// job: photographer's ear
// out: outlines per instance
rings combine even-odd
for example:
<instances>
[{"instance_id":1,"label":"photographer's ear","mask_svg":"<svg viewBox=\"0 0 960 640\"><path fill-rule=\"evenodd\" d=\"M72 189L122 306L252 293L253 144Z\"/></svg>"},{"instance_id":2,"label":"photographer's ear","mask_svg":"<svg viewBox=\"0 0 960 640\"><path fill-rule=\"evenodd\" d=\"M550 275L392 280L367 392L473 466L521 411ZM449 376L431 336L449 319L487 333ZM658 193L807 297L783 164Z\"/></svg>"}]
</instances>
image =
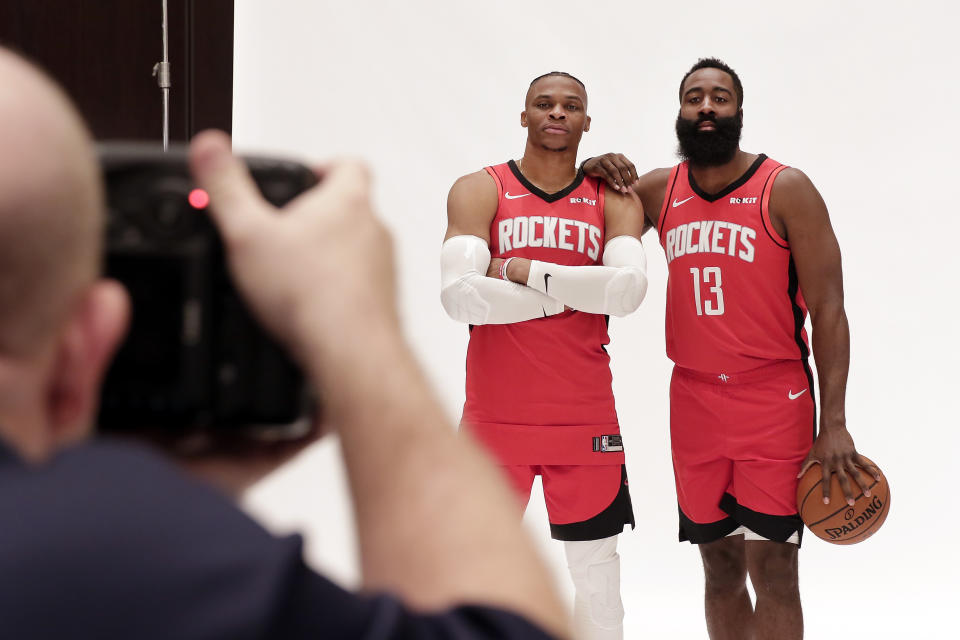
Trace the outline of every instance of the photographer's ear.
<instances>
[{"instance_id":1,"label":"photographer's ear","mask_svg":"<svg viewBox=\"0 0 960 640\"><path fill-rule=\"evenodd\" d=\"M47 399L51 443L55 449L82 440L91 434L99 400L101 383L112 358L126 334L130 312L129 295L117 281L99 280L89 287L74 307L61 333L49 380Z\"/></svg>"}]
</instances>

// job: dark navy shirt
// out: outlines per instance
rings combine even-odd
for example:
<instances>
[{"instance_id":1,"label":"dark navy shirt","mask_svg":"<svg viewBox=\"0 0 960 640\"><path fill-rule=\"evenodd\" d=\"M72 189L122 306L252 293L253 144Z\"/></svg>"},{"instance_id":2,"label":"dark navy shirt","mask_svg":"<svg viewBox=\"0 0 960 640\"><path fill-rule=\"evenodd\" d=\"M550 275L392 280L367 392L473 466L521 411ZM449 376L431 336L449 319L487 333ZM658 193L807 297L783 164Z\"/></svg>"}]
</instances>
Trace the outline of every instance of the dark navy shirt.
<instances>
[{"instance_id":1,"label":"dark navy shirt","mask_svg":"<svg viewBox=\"0 0 960 640\"><path fill-rule=\"evenodd\" d=\"M305 566L299 536L273 537L218 492L185 475L156 454L128 444L97 440L70 449L42 466L26 465L0 442L0 638L84 638L133 640L268 639L301 638L324 639L550 639L545 633L514 614L484 607L465 606L435 615L412 614L390 595L362 596L344 590Z\"/></svg>"}]
</instances>

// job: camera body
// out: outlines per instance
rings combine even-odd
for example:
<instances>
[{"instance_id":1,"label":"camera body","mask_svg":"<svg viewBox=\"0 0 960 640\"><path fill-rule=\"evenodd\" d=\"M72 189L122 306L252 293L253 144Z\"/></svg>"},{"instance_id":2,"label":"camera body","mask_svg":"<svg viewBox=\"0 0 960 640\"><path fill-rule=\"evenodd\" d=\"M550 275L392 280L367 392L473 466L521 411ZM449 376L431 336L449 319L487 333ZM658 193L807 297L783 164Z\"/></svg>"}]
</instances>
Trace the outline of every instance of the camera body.
<instances>
[{"instance_id":1,"label":"camera body","mask_svg":"<svg viewBox=\"0 0 960 640\"><path fill-rule=\"evenodd\" d=\"M219 233L205 211L207 195L194 184L188 169L186 147L177 146L164 153L155 144L105 143L98 147L107 190L106 275L122 282L132 298L131 329L106 375L98 421L100 430L133 432L139 429L186 432L190 431L256 428L286 429L307 414L311 402L303 375L282 349L257 324L231 282ZM265 199L278 208L317 182L313 172L299 163L254 157L244 159Z\"/></svg>"}]
</instances>

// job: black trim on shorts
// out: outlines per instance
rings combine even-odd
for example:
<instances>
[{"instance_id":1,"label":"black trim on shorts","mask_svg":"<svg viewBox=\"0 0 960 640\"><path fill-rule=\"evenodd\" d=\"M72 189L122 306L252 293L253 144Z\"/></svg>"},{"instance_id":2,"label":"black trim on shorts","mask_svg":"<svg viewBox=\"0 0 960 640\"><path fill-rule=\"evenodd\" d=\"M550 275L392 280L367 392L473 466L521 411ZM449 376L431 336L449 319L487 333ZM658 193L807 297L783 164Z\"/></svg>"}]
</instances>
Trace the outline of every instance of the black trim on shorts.
<instances>
[{"instance_id":1,"label":"black trim on shorts","mask_svg":"<svg viewBox=\"0 0 960 640\"><path fill-rule=\"evenodd\" d=\"M692 544L703 544L722 539L738 528L740 524L731 517L728 517L716 522L703 524L696 523L686 516L678 504L679 522L679 542L688 541Z\"/></svg>"},{"instance_id":2,"label":"black trim on shorts","mask_svg":"<svg viewBox=\"0 0 960 640\"><path fill-rule=\"evenodd\" d=\"M754 162L740 178L730 184L720 191L714 194L709 194L702 190L697 184L688 164L688 181L691 188L696 195L708 202L714 202L731 193L745 184L757 171L763 163L768 159L766 155L761 153Z\"/></svg>"},{"instance_id":3,"label":"black trim on shorts","mask_svg":"<svg viewBox=\"0 0 960 640\"><path fill-rule=\"evenodd\" d=\"M631 529L635 528L635 521L628 483L625 465L621 465L621 482L619 492L610 505L595 516L587 520L573 523L561 524L550 524L551 535L553 539L564 541L581 541L598 540L620 534L626 524L630 525Z\"/></svg>"},{"instance_id":4,"label":"black trim on shorts","mask_svg":"<svg viewBox=\"0 0 960 640\"><path fill-rule=\"evenodd\" d=\"M719 503L720 509L729 514L731 519L758 534L773 541L784 542L794 533L798 533L798 546L802 539L804 525L799 515L777 516L754 511L738 503L735 497L726 492Z\"/></svg>"},{"instance_id":5,"label":"black trim on shorts","mask_svg":"<svg viewBox=\"0 0 960 640\"><path fill-rule=\"evenodd\" d=\"M585 177L581 167L578 169L574 179L566 188L554 193L547 193L529 181L522 173L513 159L508 161L508 167L519 182L533 194L550 204L568 195L581 185Z\"/></svg>"}]
</instances>

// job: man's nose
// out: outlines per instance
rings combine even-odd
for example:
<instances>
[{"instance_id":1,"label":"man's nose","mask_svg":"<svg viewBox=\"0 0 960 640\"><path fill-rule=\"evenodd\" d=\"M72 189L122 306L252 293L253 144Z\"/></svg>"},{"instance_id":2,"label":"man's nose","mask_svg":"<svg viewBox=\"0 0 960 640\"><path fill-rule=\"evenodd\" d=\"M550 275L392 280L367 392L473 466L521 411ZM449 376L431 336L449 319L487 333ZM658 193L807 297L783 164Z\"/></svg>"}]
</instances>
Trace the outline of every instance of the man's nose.
<instances>
[{"instance_id":1,"label":"man's nose","mask_svg":"<svg viewBox=\"0 0 960 640\"><path fill-rule=\"evenodd\" d=\"M715 115L716 112L715 105L711 99L705 97L701 102L698 109L698 114L703 115Z\"/></svg>"},{"instance_id":2,"label":"man's nose","mask_svg":"<svg viewBox=\"0 0 960 640\"><path fill-rule=\"evenodd\" d=\"M556 105L551 111L549 115L553 119L565 119L565 113L564 109L562 105Z\"/></svg>"}]
</instances>

